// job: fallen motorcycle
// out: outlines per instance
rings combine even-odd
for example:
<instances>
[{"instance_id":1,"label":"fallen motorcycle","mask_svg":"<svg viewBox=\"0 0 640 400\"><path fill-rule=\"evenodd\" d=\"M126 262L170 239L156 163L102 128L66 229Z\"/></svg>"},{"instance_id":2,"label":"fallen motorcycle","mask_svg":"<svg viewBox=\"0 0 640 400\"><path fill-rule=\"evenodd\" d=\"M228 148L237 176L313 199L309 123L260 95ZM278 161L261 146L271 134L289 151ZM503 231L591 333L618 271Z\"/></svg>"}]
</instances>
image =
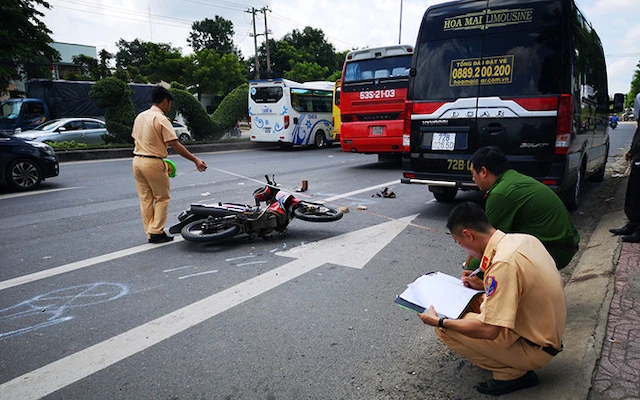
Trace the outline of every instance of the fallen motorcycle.
<instances>
[{"instance_id":1,"label":"fallen motorcycle","mask_svg":"<svg viewBox=\"0 0 640 400\"><path fill-rule=\"evenodd\" d=\"M265 175L267 185L254 191L255 206L243 204L220 202L216 204L197 203L191 204L189 209L182 211L178 217L179 223L170 227L169 232L175 234L180 233L185 240L196 242L222 242L237 237L260 237L268 239L285 233L290 222L295 218L310 222L330 222L339 220L344 215L341 211L328 207L323 204L310 202L298 199L292 194L282 190L277 185L274 178L270 179ZM260 207L264 201L265 207Z\"/></svg>"}]
</instances>

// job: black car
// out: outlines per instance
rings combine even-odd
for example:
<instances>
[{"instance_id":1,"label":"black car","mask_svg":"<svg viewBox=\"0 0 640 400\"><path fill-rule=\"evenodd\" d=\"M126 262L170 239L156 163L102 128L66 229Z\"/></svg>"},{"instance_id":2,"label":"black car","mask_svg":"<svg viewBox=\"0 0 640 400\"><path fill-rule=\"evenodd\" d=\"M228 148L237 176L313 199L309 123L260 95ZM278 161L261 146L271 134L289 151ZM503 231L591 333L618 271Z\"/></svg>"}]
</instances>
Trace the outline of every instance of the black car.
<instances>
[{"instance_id":1,"label":"black car","mask_svg":"<svg viewBox=\"0 0 640 400\"><path fill-rule=\"evenodd\" d=\"M9 186L17 190L27 190L35 188L43 181L47 178L54 177L59 174L59 165L57 157L52 147L44 143L28 141L23 139L11 136L0 132L0 184Z\"/></svg>"}]
</instances>

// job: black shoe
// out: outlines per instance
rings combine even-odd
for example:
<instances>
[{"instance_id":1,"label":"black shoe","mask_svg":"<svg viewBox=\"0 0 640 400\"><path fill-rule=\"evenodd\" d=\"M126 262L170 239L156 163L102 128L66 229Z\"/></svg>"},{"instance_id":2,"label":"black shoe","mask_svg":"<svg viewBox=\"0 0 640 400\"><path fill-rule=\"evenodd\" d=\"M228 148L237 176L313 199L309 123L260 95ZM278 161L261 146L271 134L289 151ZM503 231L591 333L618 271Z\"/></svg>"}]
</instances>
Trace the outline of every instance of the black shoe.
<instances>
[{"instance_id":1,"label":"black shoe","mask_svg":"<svg viewBox=\"0 0 640 400\"><path fill-rule=\"evenodd\" d=\"M622 237L622 241L624 242L633 243L640 243L640 232L637 231L633 232L633 233Z\"/></svg>"},{"instance_id":2,"label":"black shoe","mask_svg":"<svg viewBox=\"0 0 640 400\"><path fill-rule=\"evenodd\" d=\"M610 232L615 235L629 235L633 234L636 230L636 226L632 224L628 223L628 224L621 228L616 229L616 228L609 229Z\"/></svg>"},{"instance_id":3,"label":"black shoe","mask_svg":"<svg viewBox=\"0 0 640 400\"><path fill-rule=\"evenodd\" d=\"M174 237L168 235L164 232L160 234L151 234L149 239L149 243L151 243L155 244L168 242L173 241Z\"/></svg>"},{"instance_id":4,"label":"black shoe","mask_svg":"<svg viewBox=\"0 0 640 400\"><path fill-rule=\"evenodd\" d=\"M484 394L495 395L503 395L515 391L532 387L538 384L539 380L534 371L528 371L526 374L519 378L511 380L497 380L493 379L488 381L479 383L476 387L477 391Z\"/></svg>"}]
</instances>

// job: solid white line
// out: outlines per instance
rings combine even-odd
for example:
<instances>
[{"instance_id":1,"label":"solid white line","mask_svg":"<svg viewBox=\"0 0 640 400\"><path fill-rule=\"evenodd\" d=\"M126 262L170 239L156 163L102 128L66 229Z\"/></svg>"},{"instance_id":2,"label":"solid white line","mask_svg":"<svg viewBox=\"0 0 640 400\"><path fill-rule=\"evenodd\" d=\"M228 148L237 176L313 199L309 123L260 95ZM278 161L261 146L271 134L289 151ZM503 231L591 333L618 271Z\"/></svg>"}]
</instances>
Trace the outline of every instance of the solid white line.
<instances>
[{"instance_id":1,"label":"solid white line","mask_svg":"<svg viewBox=\"0 0 640 400\"><path fill-rule=\"evenodd\" d=\"M158 248L174 243L182 241L182 237L174 237L174 241L160 244L146 244L87 259L27 275L7 280L0 282L0 290L2 290L54 276L80 269L119 258L146 251Z\"/></svg>"},{"instance_id":2,"label":"solid white line","mask_svg":"<svg viewBox=\"0 0 640 400\"><path fill-rule=\"evenodd\" d=\"M250 262L238 264L235 265L237 266L242 266L258 264L263 264L268 262L266 261L253 261L255 262Z\"/></svg>"},{"instance_id":3,"label":"solid white line","mask_svg":"<svg viewBox=\"0 0 640 400\"><path fill-rule=\"evenodd\" d=\"M347 193L330 197L323 200L326 202L330 202L334 201L338 199L349 197L355 195L372 190L382 187L390 186L395 184L399 184L400 180L399 179L385 183L361 189Z\"/></svg>"},{"instance_id":4,"label":"solid white line","mask_svg":"<svg viewBox=\"0 0 640 400\"><path fill-rule=\"evenodd\" d=\"M83 187L70 187L66 188L62 188L45 190L33 191L24 192L8 194L4 195L0 195L0 200L4 200L7 199L27 196L43 194L55 192L82 188Z\"/></svg>"},{"instance_id":5,"label":"solid white line","mask_svg":"<svg viewBox=\"0 0 640 400\"><path fill-rule=\"evenodd\" d=\"M219 271L217 270L211 270L213 271L208 271L197 273L179 277L178 279L184 279L199 276L209 274L216 273Z\"/></svg>"},{"instance_id":6,"label":"solid white line","mask_svg":"<svg viewBox=\"0 0 640 400\"><path fill-rule=\"evenodd\" d=\"M194 268L194 266L190 265L186 266L169 269L163 270L164 273L172 272L187 269Z\"/></svg>"},{"instance_id":7,"label":"solid white line","mask_svg":"<svg viewBox=\"0 0 640 400\"><path fill-rule=\"evenodd\" d=\"M6 382L0 385L0 399L37 400L127 358L212 317L228 310L324 264L323 260L310 260L301 258L253 278L152 321L139 326L128 331Z\"/></svg>"},{"instance_id":8,"label":"solid white line","mask_svg":"<svg viewBox=\"0 0 640 400\"><path fill-rule=\"evenodd\" d=\"M174 236L174 241L161 244L146 244L126 249L84 260L19 277L0 282L0 291L9 288L32 282L98 264L145 251L180 242L184 239L178 236ZM323 200L329 202L342 198L348 197L382 187L400 183L399 179L389 182L338 195ZM219 171L257 182L256 180L226 171L217 169Z\"/></svg>"}]
</instances>

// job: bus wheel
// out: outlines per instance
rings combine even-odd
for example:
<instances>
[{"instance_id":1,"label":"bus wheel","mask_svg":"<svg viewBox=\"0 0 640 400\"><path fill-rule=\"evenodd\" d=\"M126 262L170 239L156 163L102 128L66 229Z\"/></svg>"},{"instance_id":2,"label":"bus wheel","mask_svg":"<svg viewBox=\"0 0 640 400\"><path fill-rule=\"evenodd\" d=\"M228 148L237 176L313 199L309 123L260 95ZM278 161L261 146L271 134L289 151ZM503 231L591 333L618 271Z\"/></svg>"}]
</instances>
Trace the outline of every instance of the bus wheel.
<instances>
[{"instance_id":1,"label":"bus wheel","mask_svg":"<svg viewBox=\"0 0 640 400\"><path fill-rule=\"evenodd\" d=\"M322 148L326 146L326 142L325 135L323 131L317 131L314 138L314 144L316 148Z\"/></svg>"}]
</instances>

